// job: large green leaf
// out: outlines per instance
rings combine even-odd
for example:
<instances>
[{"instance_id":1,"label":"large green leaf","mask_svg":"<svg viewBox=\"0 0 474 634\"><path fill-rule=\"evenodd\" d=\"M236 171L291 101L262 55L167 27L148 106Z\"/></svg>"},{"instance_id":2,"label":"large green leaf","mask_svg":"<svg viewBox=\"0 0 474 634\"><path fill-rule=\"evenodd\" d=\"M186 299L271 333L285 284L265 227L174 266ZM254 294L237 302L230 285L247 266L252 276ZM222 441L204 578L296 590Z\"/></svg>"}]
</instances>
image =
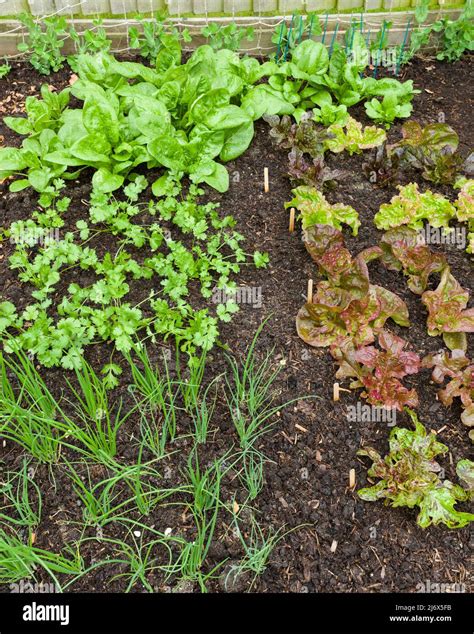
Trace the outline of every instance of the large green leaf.
<instances>
[{"instance_id":1,"label":"large green leaf","mask_svg":"<svg viewBox=\"0 0 474 634\"><path fill-rule=\"evenodd\" d=\"M253 121L249 121L228 132L220 156L221 160L225 162L232 160L243 154L250 144L254 135L254 128Z\"/></svg>"},{"instance_id":2,"label":"large green leaf","mask_svg":"<svg viewBox=\"0 0 474 634\"><path fill-rule=\"evenodd\" d=\"M322 75L327 72L329 63L329 55L326 46L320 42L316 42L312 40L303 40L294 50L292 54L292 63L301 71L310 75Z\"/></svg>"}]
</instances>

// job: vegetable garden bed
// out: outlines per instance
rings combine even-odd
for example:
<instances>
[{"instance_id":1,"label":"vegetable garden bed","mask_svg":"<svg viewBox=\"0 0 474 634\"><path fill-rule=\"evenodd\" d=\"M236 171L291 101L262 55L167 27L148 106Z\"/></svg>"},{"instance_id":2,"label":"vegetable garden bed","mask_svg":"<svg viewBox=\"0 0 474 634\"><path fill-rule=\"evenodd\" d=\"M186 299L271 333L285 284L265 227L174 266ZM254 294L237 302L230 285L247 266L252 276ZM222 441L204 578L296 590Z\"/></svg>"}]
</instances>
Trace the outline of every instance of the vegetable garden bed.
<instances>
[{"instance_id":1,"label":"vegetable garden bed","mask_svg":"<svg viewBox=\"0 0 474 634\"><path fill-rule=\"evenodd\" d=\"M41 516L15 525L1 517L7 534L30 546L66 557L53 578L70 591L140 591L367 592L417 592L426 581L470 586L466 555L473 546L468 527L450 530L442 524L422 529L415 523L418 509L394 508L362 500L356 490L379 481L366 475L371 462L356 452L369 445L386 455L391 424L350 414L361 400L358 388L343 392L334 400L335 381L347 390L350 380L334 378L337 367L326 347L310 347L295 332L295 317L305 302L309 278L314 280L314 294L321 276L301 240L299 221L294 232L288 232L289 211L284 207L293 197L288 171L288 151L275 145L268 122L259 120L249 150L225 163L230 189L221 193L203 183L198 204L220 203L219 216L233 215L247 260L232 277L242 291L239 313L222 316L217 344L208 352L203 385L210 385L208 406L216 404L207 432L194 426L206 417L192 409L205 403L202 391L188 412L180 397L175 430L161 457L156 444L139 445L153 421L160 430L169 407L137 410L136 367L144 367L129 350L137 365L126 363L119 351L129 353L126 325L134 316L123 314L124 339L115 334L115 344L93 341L58 367L44 368L64 360L68 348L57 350L53 344L43 356L22 357L29 373L34 366L69 418L86 426L103 390L80 420L69 400L78 383L70 366L81 367L81 355L107 384L109 403L121 403L128 416L119 430L113 460L97 449L78 452L65 431L61 451L42 463L12 439L3 408L0 463L5 482L13 475L11 492L24 475L32 508L42 499ZM374 215L399 192L395 186L415 183L454 202L458 193L451 185L428 182L415 169L402 170L396 180L384 187L364 166L369 153L326 153L327 168L344 171L336 186L323 191L328 202L354 207L361 223L357 236L344 227L344 241L352 255L379 244L382 234L374 224ZM423 125L444 122L458 132L463 160L473 147L474 134L468 116L474 105L469 89L474 79L472 56L451 65L418 59L403 68L399 81L411 79L420 92L414 96L412 119ZM459 483L456 464L469 456L472 443L460 418L463 410L458 398L447 408L436 398L440 386L432 382L430 368L403 377L403 385L418 392L417 415L450 451L438 459L448 481ZM88 168L67 182L66 196L71 199L59 233L84 231L80 241L95 249L99 259L118 256L124 249L143 266L140 242L129 230L126 248L111 231L97 232L83 222L89 219L92 169ZM410 328L389 322L389 330L407 341L409 350L423 357L443 349L442 337L427 335L427 312L419 296L410 291L403 273L385 267L377 260L368 264L371 282L394 292L408 305ZM244 401L232 400L238 391L232 377L232 367L239 372L265 370L273 411L260 424L273 426L252 440L251 463L245 462L242 441L232 419L239 406L251 420L252 401L246 391ZM0 117L23 115L26 95L38 96L43 79L25 65L15 62L10 74L0 82ZM15 305L18 314L35 300L33 285L19 281L18 272L7 265L17 246L6 233L0 247L0 298ZM10 179L1 184L0 211L4 230L16 221L27 220L38 207L38 194L29 187L17 192L9 191ZM69 265L53 283L49 316L74 285L88 289L97 279L90 269ZM472 256L450 242L429 245L434 253L445 255L454 277L468 290L473 284ZM173 338L163 341L164 331L141 330L152 363L177 375ZM146 299L156 288L151 278L133 280L134 270L127 271L129 307L143 306L144 317L153 316ZM156 199L148 185L143 191L129 190L129 204L143 204L132 224L145 227L156 220L145 212ZM226 301L201 296L196 282L189 283L190 301L195 311ZM71 69L65 68L47 79L55 94L71 84ZM80 496L94 491L97 497L116 478L108 490L108 515ZM20 147L21 137L1 122L4 147ZM15 578L52 582L46 566ZM161 168L140 166L135 171L152 183L164 172ZM387 132L389 144L399 142L403 123L398 118ZM360 104L349 113L364 125L374 125ZM408 412L396 411L396 425L414 429ZM18 508L5 498L0 513L17 518ZM20 332L33 327L38 316L34 312L25 318ZM166 231L177 231L171 220L174 210L161 220ZM185 227L179 237L189 249L195 244ZM1 591L8 591L10 582L0 560L0 579L6 579ZM98 225L109 203L96 202ZM67 549L78 543L82 564ZM180 365L184 381L189 374L184 354ZM430 278L427 288L436 289L439 270ZM461 499L456 509L467 514L469 504ZM269 192L264 192L264 167L269 175ZM224 249L238 251L235 242L228 242ZM472 359L474 348L470 340L466 355ZM92 422L105 425L107 413ZM199 333L202 341L208 334L206 324ZM201 548L187 549L202 537ZM245 366L245 359L254 358L255 367ZM58 426L65 419L51 413ZM6 375L16 386L11 370L7 368ZM81 107L76 96L70 106ZM117 297L109 305L123 305ZM116 200L126 200L120 190ZM195 565L186 558L198 557Z\"/></svg>"}]
</instances>

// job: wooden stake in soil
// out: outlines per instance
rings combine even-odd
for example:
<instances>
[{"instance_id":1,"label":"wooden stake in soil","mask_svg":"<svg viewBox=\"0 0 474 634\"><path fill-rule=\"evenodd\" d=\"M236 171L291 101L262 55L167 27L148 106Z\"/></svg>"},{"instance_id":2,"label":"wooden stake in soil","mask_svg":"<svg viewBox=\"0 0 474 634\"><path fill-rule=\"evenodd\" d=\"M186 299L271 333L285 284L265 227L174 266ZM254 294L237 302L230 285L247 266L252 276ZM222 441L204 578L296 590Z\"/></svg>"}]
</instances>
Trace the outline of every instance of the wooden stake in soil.
<instances>
[{"instance_id":1,"label":"wooden stake in soil","mask_svg":"<svg viewBox=\"0 0 474 634\"><path fill-rule=\"evenodd\" d=\"M352 468L349 473L349 486L352 490L355 486L356 482L355 470L356 469Z\"/></svg>"},{"instance_id":2,"label":"wooden stake in soil","mask_svg":"<svg viewBox=\"0 0 474 634\"><path fill-rule=\"evenodd\" d=\"M347 392L351 392L351 390L344 388L342 388L337 382L333 384L333 400L336 402L340 400L340 392L344 391Z\"/></svg>"},{"instance_id":3,"label":"wooden stake in soil","mask_svg":"<svg viewBox=\"0 0 474 634\"><path fill-rule=\"evenodd\" d=\"M295 226L295 208L293 207L291 208L290 209L289 227L289 231L290 233L294 232Z\"/></svg>"},{"instance_id":4,"label":"wooden stake in soil","mask_svg":"<svg viewBox=\"0 0 474 634\"><path fill-rule=\"evenodd\" d=\"M311 279L308 280L307 295L307 303L312 303L313 299L313 280Z\"/></svg>"},{"instance_id":5,"label":"wooden stake in soil","mask_svg":"<svg viewBox=\"0 0 474 634\"><path fill-rule=\"evenodd\" d=\"M269 192L269 172L268 167L265 167L264 170L264 192L267 193Z\"/></svg>"}]
</instances>

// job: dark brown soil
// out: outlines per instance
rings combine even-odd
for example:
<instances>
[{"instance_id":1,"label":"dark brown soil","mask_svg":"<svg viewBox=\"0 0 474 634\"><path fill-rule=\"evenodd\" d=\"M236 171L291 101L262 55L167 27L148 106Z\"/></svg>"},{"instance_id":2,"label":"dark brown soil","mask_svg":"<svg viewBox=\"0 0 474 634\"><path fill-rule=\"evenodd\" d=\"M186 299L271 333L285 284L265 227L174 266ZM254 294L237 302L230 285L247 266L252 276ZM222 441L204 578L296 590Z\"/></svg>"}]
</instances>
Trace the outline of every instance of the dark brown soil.
<instances>
[{"instance_id":1,"label":"dark brown soil","mask_svg":"<svg viewBox=\"0 0 474 634\"><path fill-rule=\"evenodd\" d=\"M283 206L290 198L290 183L286 176L286 153L270 145L267 124L259 122L253 144L243 156L228 165L232 185L226 194L209 193L209 199L220 202L223 210L236 216L238 230L245 235L247 253L256 249L270 253L270 266L267 270L243 269L237 284L261 288L263 301L261 309L244 304L231 323L221 328L222 342L234 353L242 356L261 320L269 318L258 345L259 354L271 349L282 367L275 389L281 402L311 393L316 397L282 408L272 432L263 437L259 448L270 459L266 465L264 489L254 503L254 513L265 530L306 525L283 539L271 555L269 567L252 588L256 592L414 592L422 581L469 584L468 562L474 543L468 529L453 531L434 526L424 531L415 524L416 512L404 508L394 509L361 501L349 487L349 470L355 467L358 487L366 483L366 464L355 455L361 445L372 445L385 454L389 429L384 423L349 423L346 406L357 404L357 395L344 393L339 403L332 402L335 365L326 350L310 348L295 334L295 317L304 300L308 278L317 278L316 270L300 239L299 232L288 233L288 215ZM441 112L459 134L463 155L472 149L474 133L469 116L473 109L474 64L469 56L451 65L418 60L404 69L402 79L412 78L422 91L415 99L413 118L425 124L439 120ZM380 235L372 221L375 211L396 193L396 188L381 189L367 181L361 168L364 156L350 156L334 155L328 162L349 172L347 178L328 194L329 201L350 204L358 210L362 223L358 237L346 240L353 253L378 242ZM81 520L81 510L67 480L56 470L54 487L47 469L41 466L34 477L44 494L43 520L37 531L38 546L59 550L78 536L78 530L72 522ZM443 429L438 438L450 447L450 454L443 462L447 478L455 480L454 464L461 458L469 457L470 447L467 431L460 421L460 406L445 409L436 400L436 389L426 371L406 382L420 393L419 417L431 430ZM410 293L402 276L373 265L372 279L398 293L408 304L412 326L402 334L420 355L442 348L442 340L426 335L426 313L418 297ZM37 93L41 82L35 72L17 63L8 78L0 83L0 116L20 112L24 96ZM202 465L227 451L237 439L220 396L214 421L215 429L201 453ZM207 564L209 569L227 557L232 563L242 555L239 541L229 526L229 515L223 512ZM30 213L36 197L31 191L12 194L3 190L0 206L3 226ZM170 526L175 534L190 535L192 523L180 507L160 507L145 521L162 530ZM89 591L122 591L126 586L125 580L110 581L121 569L107 565L84 578L72 590ZM18 284L15 272L6 269L9 245L0 245L0 288L2 295L20 305L28 296L28 290ZM473 266L465 252L445 245L443 249L455 275L466 288L473 288ZM89 175L67 188L73 200L70 211L73 221L87 212L81 200L88 197ZM179 443L179 451L169 461L172 481L178 478L191 447L186 438ZM119 455L125 463L134 455L130 437L137 424L133 417L121 435ZM20 465L20 452L10 444L1 449L0 466L11 469ZM92 543L82 551L87 562L104 559L110 552L105 544ZM209 379L225 370L224 354L217 348L211 354ZM223 499L242 501L245 497L234 480L224 484ZM111 351L101 347L88 353L88 359L99 369ZM64 384L62 370L44 371L47 382L57 390ZM64 70L47 80L58 89L66 85L70 74ZM104 527L104 537L123 536L126 530L118 524ZM0 123L6 146L18 144L20 138ZM263 166L270 169L270 193L263 193ZM167 591L162 579L150 577L157 591ZM116 394L130 407L130 397L125 388ZM390 130L390 138L400 137L400 124ZM211 582L211 589L222 592L222 581ZM363 108L357 108L353 114L365 122ZM180 432L185 432L190 421L180 420ZM143 293L143 289L132 290L132 301ZM431 187L452 197L450 189ZM98 466L94 477L103 477ZM407 422L401 414L398 423Z\"/></svg>"}]
</instances>

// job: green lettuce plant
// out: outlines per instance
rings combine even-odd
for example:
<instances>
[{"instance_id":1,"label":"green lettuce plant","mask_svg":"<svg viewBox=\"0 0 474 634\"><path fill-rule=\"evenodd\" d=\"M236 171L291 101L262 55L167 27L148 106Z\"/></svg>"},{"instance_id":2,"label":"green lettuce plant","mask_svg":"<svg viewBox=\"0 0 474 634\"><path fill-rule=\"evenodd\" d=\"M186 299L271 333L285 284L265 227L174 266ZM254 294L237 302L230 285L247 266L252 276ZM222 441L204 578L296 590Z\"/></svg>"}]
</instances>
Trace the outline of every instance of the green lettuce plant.
<instances>
[{"instance_id":1,"label":"green lettuce plant","mask_svg":"<svg viewBox=\"0 0 474 634\"><path fill-rule=\"evenodd\" d=\"M405 186L398 186L400 193L388 203L383 203L374 217L374 221L378 229L386 230L404 225L418 230L423 228L424 221L428 221L430 225L437 228L441 227L448 228L450 222L456 215L455 207L443 196L430 191L420 192L416 183L412 183Z\"/></svg>"},{"instance_id":2,"label":"green lettuce plant","mask_svg":"<svg viewBox=\"0 0 474 634\"><path fill-rule=\"evenodd\" d=\"M24 173L30 185L41 192L55 177L75 178L84 167L94 168L93 185L98 191L111 192L121 187L138 166L143 165L150 169L162 166L180 178L187 173L194 183L204 182L221 191L228 189L228 173L222 163L236 158L247 149L254 135L253 121L263 115L289 112L288 105L265 86L253 86L269 70L255 59L241 59L237 54L227 50L215 51L209 46L200 46L185 64L181 63L181 48L176 36L164 33L154 68L131 62L118 62L113 56L103 52L96 55L78 55L76 61L79 80L68 90L83 105L78 108L68 107L43 128L38 138L22 123L16 124L27 137L20 148L0 148L1 178Z\"/></svg>"},{"instance_id":3,"label":"green lettuce plant","mask_svg":"<svg viewBox=\"0 0 474 634\"><path fill-rule=\"evenodd\" d=\"M417 523L422 529L432 525L443 524L449 528L462 528L474 521L474 514L456 510L456 503L467 501L471 494L462 487L440 477L441 467L435 458L448 452L448 447L438 441L435 432L428 433L413 411L406 409L414 425L414 430L397 427L392 429L389 439L389 453L383 458L374 448L368 447L358 451L359 455L368 457L374 462L368 471L368 477L380 479L374 486L358 489L358 495L365 501L384 500L386 504L395 507L419 508ZM461 467L462 473L464 462L460 461Z\"/></svg>"},{"instance_id":4,"label":"green lettuce plant","mask_svg":"<svg viewBox=\"0 0 474 634\"><path fill-rule=\"evenodd\" d=\"M293 199L285 204L285 208L294 207L300 211L303 229L306 229L315 225L328 225L336 229L341 230L344 223L351 228L353 235L357 235L361 223L357 211L351 207L340 203L331 205L320 191L314 187L302 185L292 190Z\"/></svg>"},{"instance_id":5,"label":"green lettuce plant","mask_svg":"<svg viewBox=\"0 0 474 634\"><path fill-rule=\"evenodd\" d=\"M333 136L324 143L325 148L335 153L339 153L345 150L351 155L355 153L359 153L364 150L380 146L386 139L386 134L383 130L373 126L362 127L362 124L349 116L344 124L338 123L332 124L328 129L328 133Z\"/></svg>"}]
</instances>

